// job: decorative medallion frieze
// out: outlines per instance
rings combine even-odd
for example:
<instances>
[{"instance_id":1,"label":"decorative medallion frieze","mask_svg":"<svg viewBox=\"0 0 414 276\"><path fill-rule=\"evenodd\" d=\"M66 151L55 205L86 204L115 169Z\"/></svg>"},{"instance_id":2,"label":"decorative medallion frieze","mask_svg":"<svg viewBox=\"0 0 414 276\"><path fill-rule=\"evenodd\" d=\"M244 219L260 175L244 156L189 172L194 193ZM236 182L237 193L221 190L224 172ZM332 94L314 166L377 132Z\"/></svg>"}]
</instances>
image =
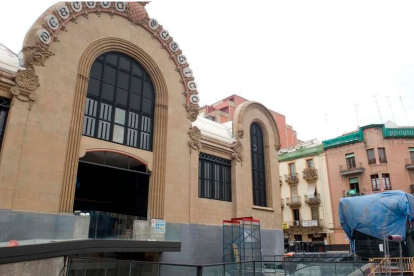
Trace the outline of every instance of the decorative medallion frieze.
<instances>
[{"instance_id":1,"label":"decorative medallion frieze","mask_svg":"<svg viewBox=\"0 0 414 276\"><path fill-rule=\"evenodd\" d=\"M278 152L281 148L281 146L282 145L278 144L273 145L275 146L275 150Z\"/></svg>"},{"instance_id":2,"label":"decorative medallion frieze","mask_svg":"<svg viewBox=\"0 0 414 276\"><path fill-rule=\"evenodd\" d=\"M56 6L55 10L50 14L44 17L45 18L41 28L36 32L37 40L36 45L31 45L25 46L23 50L24 56L24 62L27 69L34 69L34 66L44 66L47 58L54 55L50 48L53 43L60 42L58 35L61 31L67 32L69 23L77 23L77 17L82 16L88 19L89 14L95 14L100 17L103 14L107 14L112 17L115 16L120 16L125 18L135 25L139 25L151 34L153 38L158 40L161 44L161 48L166 50L169 54L170 58L176 65L176 71L180 74L182 83L185 90L183 94L186 98L186 102L185 107L188 113L188 120L195 121L198 115L199 101L196 81L194 81L193 72L189 67L186 57L183 55L179 45L173 38L169 32L153 18L149 18L145 6L149 2L84 2L77 1L73 2L63 2Z\"/></svg>"},{"instance_id":3,"label":"decorative medallion frieze","mask_svg":"<svg viewBox=\"0 0 414 276\"><path fill-rule=\"evenodd\" d=\"M10 91L13 95L13 97L23 102L29 102L29 110L31 109L33 101L35 101L37 97L34 91L39 85L38 76L31 70L25 70L17 72L15 79L16 86L10 87Z\"/></svg>"},{"instance_id":4,"label":"decorative medallion frieze","mask_svg":"<svg viewBox=\"0 0 414 276\"><path fill-rule=\"evenodd\" d=\"M199 128L195 126L192 126L189 131L190 141L188 142L190 147L195 150L197 150L201 149L202 146L200 140L201 142L201 132Z\"/></svg>"},{"instance_id":5,"label":"decorative medallion frieze","mask_svg":"<svg viewBox=\"0 0 414 276\"><path fill-rule=\"evenodd\" d=\"M237 159L235 160L239 162L243 161L243 153L242 155L243 150L243 146L241 142L239 141L237 141L233 142L231 149L232 148L234 152L232 155L232 159Z\"/></svg>"}]
</instances>

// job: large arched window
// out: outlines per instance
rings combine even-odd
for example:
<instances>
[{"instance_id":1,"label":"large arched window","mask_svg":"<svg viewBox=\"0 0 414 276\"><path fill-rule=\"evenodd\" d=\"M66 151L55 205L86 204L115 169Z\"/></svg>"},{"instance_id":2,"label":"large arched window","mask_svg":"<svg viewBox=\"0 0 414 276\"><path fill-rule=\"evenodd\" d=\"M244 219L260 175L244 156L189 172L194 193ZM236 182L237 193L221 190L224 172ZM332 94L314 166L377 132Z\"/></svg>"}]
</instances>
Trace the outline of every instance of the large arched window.
<instances>
[{"instance_id":1,"label":"large arched window","mask_svg":"<svg viewBox=\"0 0 414 276\"><path fill-rule=\"evenodd\" d=\"M91 69L84 115L83 134L84 135L121 144L146 150L152 150L152 137L154 117L154 109L155 95L152 81L141 65L129 57L120 53L111 52L102 55L95 60Z\"/></svg>"},{"instance_id":2,"label":"large arched window","mask_svg":"<svg viewBox=\"0 0 414 276\"><path fill-rule=\"evenodd\" d=\"M252 174L253 196L253 202L255 206L261 206L266 207L266 196L265 163L263 134L261 129L258 124L254 123L250 127L251 143L252 169Z\"/></svg>"}]
</instances>

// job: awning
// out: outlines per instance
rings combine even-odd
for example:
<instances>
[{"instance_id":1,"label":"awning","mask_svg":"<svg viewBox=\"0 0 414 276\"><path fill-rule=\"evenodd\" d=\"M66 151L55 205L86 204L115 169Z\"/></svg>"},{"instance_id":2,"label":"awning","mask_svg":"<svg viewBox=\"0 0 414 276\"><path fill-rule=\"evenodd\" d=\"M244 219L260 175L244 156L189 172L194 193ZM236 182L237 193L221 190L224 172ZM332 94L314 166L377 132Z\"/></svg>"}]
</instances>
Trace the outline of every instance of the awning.
<instances>
[{"instance_id":1,"label":"awning","mask_svg":"<svg viewBox=\"0 0 414 276\"><path fill-rule=\"evenodd\" d=\"M346 158L350 158L355 156L354 153L349 153L351 154L346 154L345 156Z\"/></svg>"},{"instance_id":2,"label":"awning","mask_svg":"<svg viewBox=\"0 0 414 276\"><path fill-rule=\"evenodd\" d=\"M90 253L115 252L181 252L181 242L153 241L123 240L97 240L88 239L86 240L73 240L69 241L53 242L42 244L25 245L13 247L0 247L0 264L41 259L65 256L77 254Z\"/></svg>"}]
</instances>

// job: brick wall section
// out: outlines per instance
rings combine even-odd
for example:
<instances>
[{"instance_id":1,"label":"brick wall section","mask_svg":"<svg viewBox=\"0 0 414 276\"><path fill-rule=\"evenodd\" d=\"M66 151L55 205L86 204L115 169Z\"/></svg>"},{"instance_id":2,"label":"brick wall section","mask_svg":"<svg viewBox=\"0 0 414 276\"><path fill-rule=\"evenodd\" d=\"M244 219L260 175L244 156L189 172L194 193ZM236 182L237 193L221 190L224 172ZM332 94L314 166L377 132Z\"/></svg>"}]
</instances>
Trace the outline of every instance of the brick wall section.
<instances>
[{"instance_id":1,"label":"brick wall section","mask_svg":"<svg viewBox=\"0 0 414 276\"><path fill-rule=\"evenodd\" d=\"M335 233L331 237L331 244L336 244L347 243L344 233L339 222L338 209L339 201L343 196L343 192L349 189L349 178L358 177L360 191L369 194L373 193L370 177L371 174L378 174L381 187L381 191L384 191L384 185L382 181L382 173L389 173L392 190L399 190L410 193L410 184L414 184L413 172L406 169L405 163L409 157L409 148L414 146L414 139L383 139L381 128L368 128L363 131L365 142L362 142L326 150L328 171L333 212ZM341 176L340 171L340 166L346 167L346 163L345 154L354 153L356 162L361 164L364 169L363 173L357 175L347 176ZM376 164L368 165L367 152L368 149L375 149ZM387 159L387 163L379 163L378 148L385 148Z\"/></svg>"}]
</instances>

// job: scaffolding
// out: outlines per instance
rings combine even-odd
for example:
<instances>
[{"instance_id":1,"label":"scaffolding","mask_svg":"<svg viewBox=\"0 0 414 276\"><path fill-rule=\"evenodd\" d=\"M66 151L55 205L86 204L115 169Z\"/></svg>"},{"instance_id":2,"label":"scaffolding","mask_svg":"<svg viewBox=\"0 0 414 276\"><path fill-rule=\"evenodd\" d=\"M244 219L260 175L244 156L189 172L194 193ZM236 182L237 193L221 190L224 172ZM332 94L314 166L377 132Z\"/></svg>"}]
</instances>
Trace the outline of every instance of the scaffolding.
<instances>
[{"instance_id":1,"label":"scaffolding","mask_svg":"<svg viewBox=\"0 0 414 276\"><path fill-rule=\"evenodd\" d=\"M254 217L243 217L239 218L233 218L230 220L223 220L223 262L261 261L262 259L261 244L260 221L252 218Z\"/></svg>"}]
</instances>

